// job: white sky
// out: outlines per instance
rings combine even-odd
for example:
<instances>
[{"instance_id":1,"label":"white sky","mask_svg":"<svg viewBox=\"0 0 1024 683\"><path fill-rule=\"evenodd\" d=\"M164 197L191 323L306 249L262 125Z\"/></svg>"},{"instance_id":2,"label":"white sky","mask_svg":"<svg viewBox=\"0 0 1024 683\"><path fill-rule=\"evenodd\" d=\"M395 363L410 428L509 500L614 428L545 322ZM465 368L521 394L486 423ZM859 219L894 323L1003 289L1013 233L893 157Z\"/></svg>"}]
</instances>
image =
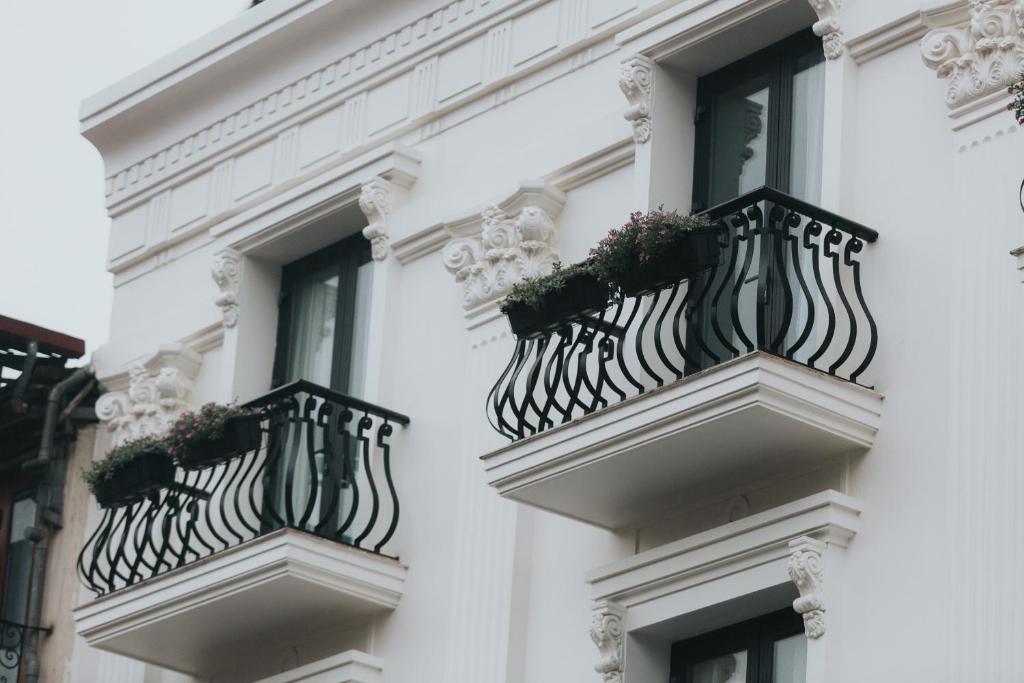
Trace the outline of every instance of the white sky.
<instances>
[{"instance_id":1,"label":"white sky","mask_svg":"<svg viewBox=\"0 0 1024 683\"><path fill-rule=\"evenodd\" d=\"M105 268L109 223L104 206L104 174L100 155L78 132L78 113L81 100L234 17L243 5L241 0L0 0L0 313L86 339L89 354L107 340L112 294L111 276Z\"/></svg>"}]
</instances>

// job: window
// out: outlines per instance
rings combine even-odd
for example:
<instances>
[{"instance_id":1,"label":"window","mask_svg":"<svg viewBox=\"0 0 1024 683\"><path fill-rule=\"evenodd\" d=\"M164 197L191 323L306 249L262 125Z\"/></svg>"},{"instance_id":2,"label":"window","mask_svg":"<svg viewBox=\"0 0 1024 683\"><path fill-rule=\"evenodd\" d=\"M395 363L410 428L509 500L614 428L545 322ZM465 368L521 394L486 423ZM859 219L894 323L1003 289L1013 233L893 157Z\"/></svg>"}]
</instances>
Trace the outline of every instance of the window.
<instances>
[{"instance_id":1,"label":"window","mask_svg":"<svg viewBox=\"0 0 1024 683\"><path fill-rule=\"evenodd\" d=\"M24 674L20 665L24 634L20 627L28 623L29 602L34 555L34 545L30 539L31 530L37 523L37 507L34 488L28 488L31 483L20 477L14 477L5 482L0 488L0 680L15 683L22 680Z\"/></svg>"},{"instance_id":2,"label":"window","mask_svg":"<svg viewBox=\"0 0 1024 683\"><path fill-rule=\"evenodd\" d=\"M369 243L360 233L285 266L282 271L281 303L274 377L275 387L301 378L345 394L360 395L365 371L361 359L365 357L367 339L370 279L372 264Z\"/></svg>"},{"instance_id":3,"label":"window","mask_svg":"<svg viewBox=\"0 0 1024 683\"><path fill-rule=\"evenodd\" d=\"M824 65L821 41L808 29L698 80L698 113L696 139L694 210L702 210L732 199L763 185L767 185L812 203L819 200L824 101Z\"/></svg>"},{"instance_id":4,"label":"window","mask_svg":"<svg viewBox=\"0 0 1024 683\"><path fill-rule=\"evenodd\" d=\"M806 679L806 639L804 635L802 617L790 608L673 644L671 654L671 683L803 683Z\"/></svg>"},{"instance_id":5,"label":"window","mask_svg":"<svg viewBox=\"0 0 1024 683\"><path fill-rule=\"evenodd\" d=\"M696 212L718 205L766 185L812 203L820 201L824 103L824 58L820 39L809 29L699 79L693 207ZM775 232L759 233L747 247L752 256L737 290L736 308L742 330L757 330L758 340L775 339L784 323L782 279L793 277L789 253ZM696 363L687 365L688 374L713 366L719 358L731 357L730 349L717 334L709 334L715 323L725 339L732 339L732 348L742 348L733 319L726 310L716 311L711 297L704 297L686 315L693 325L688 332L689 348L700 349ZM728 269L720 269L715 280L709 283L707 274L693 282L698 291L720 291ZM807 313L802 307L795 312L797 323L788 327L797 334ZM771 207L762 206L763 213L767 216Z\"/></svg>"},{"instance_id":6,"label":"window","mask_svg":"<svg viewBox=\"0 0 1024 683\"><path fill-rule=\"evenodd\" d=\"M332 390L354 396L361 395L364 381L372 262L369 243L360 233L283 267L274 376L275 387L297 380L306 380ZM268 449L276 454L268 467L272 471L273 481L268 490L276 510L305 510L304 520L280 519L276 521L332 538L352 510L352 495L360 467L357 444L352 434L325 442L324 429L293 429L272 435ZM338 413L327 417L337 425ZM350 541L343 534L337 540Z\"/></svg>"}]
</instances>

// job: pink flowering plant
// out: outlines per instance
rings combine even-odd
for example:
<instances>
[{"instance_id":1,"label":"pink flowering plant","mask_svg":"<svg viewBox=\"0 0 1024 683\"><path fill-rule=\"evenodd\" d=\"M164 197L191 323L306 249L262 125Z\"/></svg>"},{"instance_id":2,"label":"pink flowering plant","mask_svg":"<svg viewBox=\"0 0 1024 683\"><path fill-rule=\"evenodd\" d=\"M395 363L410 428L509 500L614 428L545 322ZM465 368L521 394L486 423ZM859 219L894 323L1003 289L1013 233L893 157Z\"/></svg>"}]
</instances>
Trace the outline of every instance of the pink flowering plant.
<instances>
[{"instance_id":1,"label":"pink flowering plant","mask_svg":"<svg viewBox=\"0 0 1024 683\"><path fill-rule=\"evenodd\" d=\"M1010 86L1008 89L1009 94L1014 97L1013 101L1007 105L1007 109L1013 113L1019 125L1024 125L1024 79Z\"/></svg>"},{"instance_id":2,"label":"pink flowering plant","mask_svg":"<svg viewBox=\"0 0 1024 683\"><path fill-rule=\"evenodd\" d=\"M182 413L171 426L167 438L168 454L177 461L187 458L188 451L198 443L219 438L224 436L224 425L229 418L256 415L257 411L239 406L233 403L221 404L210 402L202 406L199 410Z\"/></svg>"},{"instance_id":3,"label":"pink flowering plant","mask_svg":"<svg viewBox=\"0 0 1024 683\"><path fill-rule=\"evenodd\" d=\"M534 309L540 309L546 297L553 293L563 290L568 280L572 277L579 275L597 275L593 264L587 261L563 267L560 263L553 264L553 269L550 274L525 278L521 281L515 284L500 305L500 309L503 313L507 313L509 309L521 304Z\"/></svg>"},{"instance_id":4,"label":"pink flowering plant","mask_svg":"<svg viewBox=\"0 0 1024 683\"><path fill-rule=\"evenodd\" d=\"M666 211L660 205L658 209L643 213L638 211L631 214L628 222L618 228L613 229L591 250L589 259L598 275L604 280L616 282L618 276L648 262L664 253L689 232L709 227L710 223L706 217L694 215L682 215L675 211Z\"/></svg>"},{"instance_id":5,"label":"pink flowering plant","mask_svg":"<svg viewBox=\"0 0 1024 683\"><path fill-rule=\"evenodd\" d=\"M111 478L129 462L144 454L156 452L163 453L168 453L168 445L165 439L152 436L148 436L130 440L112 449L103 460L96 461L88 468L82 470L82 474L91 491L95 494L96 485Z\"/></svg>"}]
</instances>

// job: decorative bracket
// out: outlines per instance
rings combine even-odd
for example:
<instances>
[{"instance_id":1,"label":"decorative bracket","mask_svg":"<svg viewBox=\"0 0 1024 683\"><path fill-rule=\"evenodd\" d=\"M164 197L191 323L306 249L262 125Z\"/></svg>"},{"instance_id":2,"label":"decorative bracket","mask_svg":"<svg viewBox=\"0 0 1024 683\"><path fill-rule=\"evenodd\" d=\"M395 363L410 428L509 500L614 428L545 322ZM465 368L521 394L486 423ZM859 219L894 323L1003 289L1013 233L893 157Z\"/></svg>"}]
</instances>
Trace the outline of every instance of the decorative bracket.
<instances>
[{"instance_id":1,"label":"decorative bracket","mask_svg":"<svg viewBox=\"0 0 1024 683\"><path fill-rule=\"evenodd\" d=\"M370 240L373 259L379 261L386 259L389 249L388 220L391 210L391 203L393 191L393 184L382 178L376 177L362 185L358 202L361 210L369 222L362 232L365 238Z\"/></svg>"},{"instance_id":2,"label":"decorative bracket","mask_svg":"<svg viewBox=\"0 0 1024 683\"><path fill-rule=\"evenodd\" d=\"M193 392L193 383L202 361L201 355L180 344L170 344L162 347L147 360L134 363L127 371L128 389L104 393L96 402L95 411L100 421L106 423L108 430L113 433L113 446L118 445L129 439L162 434L179 414L189 407ZM118 384L120 374L113 377L101 378L104 385Z\"/></svg>"},{"instance_id":3,"label":"decorative bracket","mask_svg":"<svg viewBox=\"0 0 1024 683\"><path fill-rule=\"evenodd\" d=\"M630 105L623 117L633 125L633 136L635 143L642 144L649 141L652 129L652 122L651 118L654 74L655 63L647 57L642 55L635 55L622 64L618 83L620 88L629 101Z\"/></svg>"},{"instance_id":4,"label":"decorative bracket","mask_svg":"<svg viewBox=\"0 0 1024 683\"><path fill-rule=\"evenodd\" d=\"M222 309L224 327L233 327L238 323L239 307L238 293L239 289L242 259L242 254L232 248L226 248L215 255L211 274L221 292L215 300L215 304Z\"/></svg>"},{"instance_id":5,"label":"decorative bracket","mask_svg":"<svg viewBox=\"0 0 1024 683\"><path fill-rule=\"evenodd\" d=\"M625 630L624 625L625 609L616 603L604 602L597 605L594 610L590 630L591 639L598 648L600 655L598 662L594 667L596 672L602 675L604 683L622 683L624 667L624 648Z\"/></svg>"},{"instance_id":6,"label":"decorative bracket","mask_svg":"<svg viewBox=\"0 0 1024 683\"><path fill-rule=\"evenodd\" d=\"M968 0L968 16L956 25L936 28L926 34L921 43L922 56L926 65L935 70L938 77L947 80L946 103L951 110L991 94L1004 91L1008 86L1024 77L1024 0Z\"/></svg>"},{"instance_id":7,"label":"decorative bracket","mask_svg":"<svg viewBox=\"0 0 1024 683\"><path fill-rule=\"evenodd\" d=\"M825 608L823 592L823 574L822 555L826 547L825 543L803 535L789 543L790 559L787 567L789 576L800 592L800 597L794 600L793 609L803 617L805 633L808 638L817 639L825 634Z\"/></svg>"},{"instance_id":8,"label":"decorative bracket","mask_svg":"<svg viewBox=\"0 0 1024 683\"><path fill-rule=\"evenodd\" d=\"M512 286L525 278L550 272L559 256L552 245L556 230L555 221L566 201L564 193L545 183L536 181L522 181L517 191L504 201L487 205L479 214L447 222L444 227L452 238L445 246L443 256L445 267L463 287L463 306L469 312L491 303L508 293Z\"/></svg>"},{"instance_id":9,"label":"decorative bracket","mask_svg":"<svg viewBox=\"0 0 1024 683\"><path fill-rule=\"evenodd\" d=\"M842 0L808 0L817 15L819 20L813 24L812 29L815 34L822 39L825 57L831 60L838 59L844 52L843 34L838 17L842 4Z\"/></svg>"}]
</instances>

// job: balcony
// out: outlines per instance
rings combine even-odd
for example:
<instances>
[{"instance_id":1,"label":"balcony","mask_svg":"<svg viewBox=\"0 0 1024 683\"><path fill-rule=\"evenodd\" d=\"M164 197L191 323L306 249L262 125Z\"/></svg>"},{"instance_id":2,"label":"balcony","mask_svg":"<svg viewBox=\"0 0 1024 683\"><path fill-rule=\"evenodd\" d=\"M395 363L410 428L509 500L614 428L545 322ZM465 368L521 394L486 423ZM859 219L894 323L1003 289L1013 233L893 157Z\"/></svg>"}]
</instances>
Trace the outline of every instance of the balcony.
<instances>
[{"instance_id":1,"label":"balcony","mask_svg":"<svg viewBox=\"0 0 1024 683\"><path fill-rule=\"evenodd\" d=\"M614 530L636 525L696 498L819 467L842 454L870 449L879 424L882 396L862 383L877 349L877 327L863 295L860 253L878 238L875 231L772 189L763 188L705 212L717 231L720 253L717 265L691 278L636 297L621 297L598 315L577 315L555 329L518 340L512 356L486 400L491 425L512 443L482 456L490 482L504 497Z\"/></svg>"},{"instance_id":2,"label":"balcony","mask_svg":"<svg viewBox=\"0 0 1024 683\"><path fill-rule=\"evenodd\" d=\"M389 552L401 510L391 470L391 439L395 425L409 424L405 416L303 381L280 388L248 404L261 410L260 446L209 468L176 472L174 484L142 501L107 510L77 559L80 578L99 597L75 610L76 630L93 646L192 675L206 675L231 656L240 656L270 633L309 632L335 627L397 605L403 592L406 568Z\"/></svg>"}]
</instances>

